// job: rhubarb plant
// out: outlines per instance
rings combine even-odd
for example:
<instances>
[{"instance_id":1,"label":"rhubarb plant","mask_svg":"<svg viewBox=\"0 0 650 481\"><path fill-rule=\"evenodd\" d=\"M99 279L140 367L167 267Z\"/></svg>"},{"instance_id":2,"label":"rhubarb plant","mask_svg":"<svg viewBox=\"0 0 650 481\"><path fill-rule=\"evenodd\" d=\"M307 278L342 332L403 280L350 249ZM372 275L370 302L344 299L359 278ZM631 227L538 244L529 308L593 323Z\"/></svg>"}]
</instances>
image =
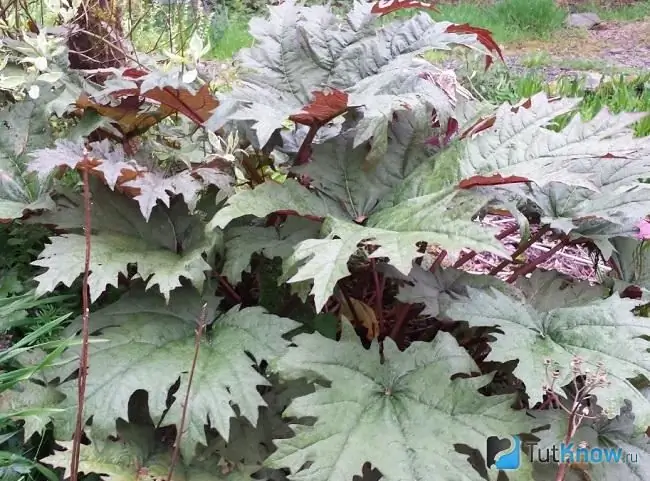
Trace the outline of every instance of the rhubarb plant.
<instances>
[{"instance_id":1,"label":"rhubarb plant","mask_svg":"<svg viewBox=\"0 0 650 481\"><path fill-rule=\"evenodd\" d=\"M11 133L0 138L0 214L4 222L42 223L51 230L50 240L37 258L36 294L87 289L93 304L89 317L88 371L80 371L84 343L76 342L38 379L25 380L0 396L34 432L28 409L36 406L52 408L38 427L52 429L59 446L41 460L71 478L76 450L73 439L80 381L84 381L83 431L88 441L79 448L78 472L112 480L152 477L243 480L370 481L373 472L387 481L569 479L576 471L592 480L648 479L650 328L643 315L648 292L647 247L638 227L650 210L650 189L640 179L650 177L650 139L633 136L633 125L644 115L603 111L587 122L576 113L580 100L535 95L514 105L489 106L471 97L453 73L424 60L426 51L471 48L486 56L486 68L502 54L487 30L435 20L423 12L389 21L382 16L395 10L432 5L399 2L357 3L342 17L326 6L305 6L287 0L249 23L254 45L238 53L239 79L230 92L214 93L209 82L173 65L143 64L81 72L62 66L61 75L81 90L56 112L24 94L34 74L19 58L11 67L26 69L25 81L10 89L0 117ZM515 466L501 462L517 440L545 448L565 444L638 450L637 464L552 465L521 453ZM578 246L591 253L593 276L588 282L547 267L554 257ZM500 260L486 272L472 272L468 262L487 253ZM41 188L30 196L17 193L6 180L20 178ZM83 316L69 323L64 334L80 339L86 323ZM53 119L72 124L57 140L49 131ZM87 196L72 181L80 179Z\"/></svg>"}]
</instances>

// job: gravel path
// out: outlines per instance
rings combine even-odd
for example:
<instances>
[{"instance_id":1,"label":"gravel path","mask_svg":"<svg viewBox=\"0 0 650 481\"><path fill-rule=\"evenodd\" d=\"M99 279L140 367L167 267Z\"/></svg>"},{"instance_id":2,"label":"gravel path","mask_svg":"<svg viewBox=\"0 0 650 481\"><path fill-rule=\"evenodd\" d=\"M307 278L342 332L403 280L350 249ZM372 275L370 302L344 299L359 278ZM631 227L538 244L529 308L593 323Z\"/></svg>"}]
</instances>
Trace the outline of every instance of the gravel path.
<instances>
[{"instance_id":1,"label":"gravel path","mask_svg":"<svg viewBox=\"0 0 650 481\"><path fill-rule=\"evenodd\" d=\"M554 270L574 278L597 283L602 275L609 271L608 267L599 264L598 271L586 247L582 245L570 245L560 249L553 256L539 264L539 268L547 270ZM510 276L521 264L506 263L504 258L488 252L482 252L475 255L462 265L461 269L474 274L489 274L491 270L497 269L496 276L504 280ZM552 233L547 233L539 241L532 244L519 259L530 262L544 255L558 243L558 239L553 239ZM487 215L481 223L487 226L496 227L502 232L509 231L516 227L516 222L513 218L491 215ZM514 253L521 241L520 233L516 232L502 238L501 241L507 251ZM442 267L451 267L454 262L445 257L442 262ZM432 254L437 255L441 252L435 249ZM465 255L471 251L464 251ZM534 233L537 228L532 228Z\"/></svg>"},{"instance_id":2,"label":"gravel path","mask_svg":"<svg viewBox=\"0 0 650 481\"><path fill-rule=\"evenodd\" d=\"M601 29L582 32L578 35L559 38L548 44L539 44L537 49L524 45L520 48L506 49L506 63L512 72L522 74L532 69L542 72L549 82L561 76L585 72L627 71L638 72L650 72L650 20L625 23L603 23ZM527 60L536 50L550 55L550 60L537 67L526 66ZM580 62L586 66L591 63L595 67L589 68L579 68Z\"/></svg>"}]
</instances>

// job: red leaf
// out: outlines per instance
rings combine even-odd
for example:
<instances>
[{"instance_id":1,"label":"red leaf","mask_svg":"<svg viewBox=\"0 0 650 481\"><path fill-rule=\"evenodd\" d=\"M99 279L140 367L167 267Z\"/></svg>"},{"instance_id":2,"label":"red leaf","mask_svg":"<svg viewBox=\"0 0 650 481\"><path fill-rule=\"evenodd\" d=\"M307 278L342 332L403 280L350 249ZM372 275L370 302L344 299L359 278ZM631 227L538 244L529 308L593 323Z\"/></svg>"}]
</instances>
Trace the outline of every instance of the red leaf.
<instances>
[{"instance_id":1,"label":"red leaf","mask_svg":"<svg viewBox=\"0 0 650 481\"><path fill-rule=\"evenodd\" d=\"M414 8L423 8L438 12L438 10L433 3L415 0L378 0L373 6L370 13L384 15L398 10Z\"/></svg>"},{"instance_id":2,"label":"red leaf","mask_svg":"<svg viewBox=\"0 0 650 481\"><path fill-rule=\"evenodd\" d=\"M530 182L530 180L526 178L518 176L512 176L504 177L500 174L495 174L491 176L487 176L477 175L461 181L458 186L461 189L468 189L481 186L490 186Z\"/></svg>"},{"instance_id":3,"label":"red leaf","mask_svg":"<svg viewBox=\"0 0 650 481\"><path fill-rule=\"evenodd\" d=\"M204 123L210 116L212 112L219 104L218 100L209 92L209 86L205 84L194 94L185 89L178 89L171 87L156 87L142 94L138 89L125 89L114 92L113 96L117 97L128 96L140 96L158 103L165 107L182 114L198 124Z\"/></svg>"},{"instance_id":4,"label":"red leaf","mask_svg":"<svg viewBox=\"0 0 650 481\"><path fill-rule=\"evenodd\" d=\"M191 120L198 124L203 124L210 116L212 112L219 104L218 100L210 93L208 85L204 85L194 94L184 89L178 89L170 87L157 87L141 94L138 88L120 90L112 93L112 97L120 100L119 105L115 106L98 104L83 93L77 101L77 107L84 109L91 109L114 121L122 134L129 136L142 134L148 129L170 115L177 113L183 114ZM144 104L145 99L159 104L158 109L146 111L140 109Z\"/></svg>"},{"instance_id":5,"label":"red leaf","mask_svg":"<svg viewBox=\"0 0 650 481\"><path fill-rule=\"evenodd\" d=\"M626 287L620 295L621 298L640 299L641 299L642 295L642 291L639 287L634 285L631 285ZM647 429L650 430L650 428Z\"/></svg>"},{"instance_id":6,"label":"red leaf","mask_svg":"<svg viewBox=\"0 0 650 481\"><path fill-rule=\"evenodd\" d=\"M446 131L444 137L441 142L441 137L434 136L426 140L425 143L435 147L447 146L453 137L453 136L457 134L459 130L459 126L458 121L454 118L450 118L448 121ZM440 126L439 120L436 121L433 126L439 128Z\"/></svg>"},{"instance_id":7,"label":"red leaf","mask_svg":"<svg viewBox=\"0 0 650 481\"><path fill-rule=\"evenodd\" d=\"M480 119L472 126L464 131L460 136L460 139L464 139L470 137L490 128L493 126L496 120L496 116L493 115L489 117Z\"/></svg>"},{"instance_id":8,"label":"red leaf","mask_svg":"<svg viewBox=\"0 0 650 481\"><path fill-rule=\"evenodd\" d=\"M145 93L144 97L158 102L162 105L169 107L188 117L195 122L201 124L209 119L213 111L219 104L218 100L210 93L209 86L205 84L194 94L182 89L175 89L170 87L160 88L155 88Z\"/></svg>"},{"instance_id":9,"label":"red leaf","mask_svg":"<svg viewBox=\"0 0 650 481\"><path fill-rule=\"evenodd\" d=\"M450 25L445 31L449 33L470 34L476 34L477 40L491 52L497 53L501 60L505 62L500 48L492 36L492 34L489 30L477 27L474 27L466 23L464 24L458 24ZM486 70L492 64L493 60L492 56L486 56Z\"/></svg>"},{"instance_id":10,"label":"red leaf","mask_svg":"<svg viewBox=\"0 0 650 481\"><path fill-rule=\"evenodd\" d=\"M123 71L122 75L125 77L134 78L132 79L137 79L147 75L148 73L149 72L140 69L132 68L128 68Z\"/></svg>"},{"instance_id":11,"label":"red leaf","mask_svg":"<svg viewBox=\"0 0 650 481\"><path fill-rule=\"evenodd\" d=\"M82 94L76 102L77 107L84 109L90 109L95 111L101 115L110 119L116 123L119 130L123 135L128 136L134 134L144 133L147 129L158 123L163 119L172 114L174 110L161 105L158 111L146 112L142 112L139 110L143 102L139 97L135 96L124 97L118 106L104 105L92 101L87 95Z\"/></svg>"},{"instance_id":12,"label":"red leaf","mask_svg":"<svg viewBox=\"0 0 650 481\"><path fill-rule=\"evenodd\" d=\"M321 92L317 91L313 92L313 100L303 108L301 112L294 114L289 117L293 122L304 125L311 126L321 126L325 124L346 111L348 107L348 94L336 89L326 92Z\"/></svg>"}]
</instances>

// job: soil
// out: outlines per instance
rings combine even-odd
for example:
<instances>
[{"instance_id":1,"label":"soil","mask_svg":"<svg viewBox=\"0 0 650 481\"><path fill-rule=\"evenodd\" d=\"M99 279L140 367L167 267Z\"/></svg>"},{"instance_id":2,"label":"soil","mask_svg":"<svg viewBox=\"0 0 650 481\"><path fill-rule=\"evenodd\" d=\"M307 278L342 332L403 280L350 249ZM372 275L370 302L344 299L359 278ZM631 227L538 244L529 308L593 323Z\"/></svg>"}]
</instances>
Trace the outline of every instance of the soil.
<instances>
[{"instance_id":1,"label":"soil","mask_svg":"<svg viewBox=\"0 0 650 481\"><path fill-rule=\"evenodd\" d=\"M535 41L506 46L505 51L506 62L513 71L522 73L530 68L531 56L539 55L549 57L534 68L542 71L549 80L568 74L587 71L607 72L612 71L635 73L650 73L650 20L623 23L611 22L601 24L598 30L569 29L550 42Z\"/></svg>"}]
</instances>

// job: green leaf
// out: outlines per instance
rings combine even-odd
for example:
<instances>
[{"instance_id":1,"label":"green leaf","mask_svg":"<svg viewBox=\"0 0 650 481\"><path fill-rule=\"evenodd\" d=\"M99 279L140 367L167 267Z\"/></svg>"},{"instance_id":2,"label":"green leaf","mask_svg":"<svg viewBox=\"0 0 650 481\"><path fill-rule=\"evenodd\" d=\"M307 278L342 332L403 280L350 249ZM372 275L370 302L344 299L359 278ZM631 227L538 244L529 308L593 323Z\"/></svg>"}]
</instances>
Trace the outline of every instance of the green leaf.
<instances>
[{"instance_id":1,"label":"green leaf","mask_svg":"<svg viewBox=\"0 0 650 481\"><path fill-rule=\"evenodd\" d=\"M510 395L485 397L476 391L490 381L491 376L452 380L451 375L476 371L477 367L467 354L448 333L439 333L433 343L414 342L404 353L388 337L384 342L385 364L380 363L376 341L368 351L362 347L351 325L343 322L343 333L339 343L316 335L301 334L293 340L297 347L291 349L276 363L280 376L290 379L303 377L328 380L332 387L319 387L315 393L295 399L284 415L317 417L314 426L294 425L295 437L276 441L278 449L266 462L271 467L288 467L292 472L292 479L307 481L347 481L360 471L363 463L367 461L380 471L386 481L422 481L431 479L431 473L436 473L436 480L482 480L481 476L471 469L464 456L454 450L454 444L466 444L479 449L484 456L487 437L494 435L504 436L528 431L531 426L525 414L511 409L514 398ZM523 466L518 476L529 471ZM310 467L304 468L305 462L311 462Z\"/></svg>"},{"instance_id":2,"label":"green leaf","mask_svg":"<svg viewBox=\"0 0 650 481\"><path fill-rule=\"evenodd\" d=\"M562 307L580 307L594 300L602 299L608 295L607 289L603 286L586 281L581 281L560 275L558 272L536 270L530 277L517 279L515 285L528 303L539 312L545 312Z\"/></svg>"},{"instance_id":3,"label":"green leaf","mask_svg":"<svg viewBox=\"0 0 650 481\"><path fill-rule=\"evenodd\" d=\"M350 258L357 250L363 234L359 234L337 239L328 238L324 239L309 239L299 243L292 254L284 264L285 272L294 274L286 281L291 284L313 279L313 286L310 292L314 297L314 301L317 313L324 306L339 280L349 275L347 264Z\"/></svg>"},{"instance_id":4,"label":"green leaf","mask_svg":"<svg viewBox=\"0 0 650 481\"><path fill-rule=\"evenodd\" d=\"M226 441L220 436L212 439L206 449L201 452L199 456L203 457L208 453L217 453L224 459L230 462L261 466L263 462L274 449L273 440L278 437L285 438L289 437L293 434L286 420L282 419L282 413L294 398L312 393L314 389L313 385L301 379L287 382L280 382L275 374L268 377L272 385L263 396L267 406L260 408L260 414L256 427L243 417L231 418L230 435L230 440Z\"/></svg>"},{"instance_id":5,"label":"green leaf","mask_svg":"<svg viewBox=\"0 0 650 481\"><path fill-rule=\"evenodd\" d=\"M575 238L581 237L594 240L607 260L614 249L609 239L616 236L636 236L638 220L645 217L650 208L650 188L640 180L650 176L650 156L639 148L639 152L622 157L608 158L606 163L598 157L582 159L571 167L572 172L580 174L591 181L592 187L588 188L557 182L550 182L544 186L512 187L507 191L509 195L515 195L519 200L525 213L539 215L542 223L548 224L553 228L569 233ZM603 111L592 122L599 121L603 124L601 130L610 129L618 117ZM632 149L638 144L638 138L629 144L621 142Z\"/></svg>"},{"instance_id":6,"label":"green leaf","mask_svg":"<svg viewBox=\"0 0 650 481\"><path fill-rule=\"evenodd\" d=\"M505 249L495 237L496 230L478 224L470 219L485 205L485 199L471 193L448 189L431 194L409 199L389 208L380 211L370 216L367 223L368 227L399 233L399 242L406 242L410 239L412 243L422 241L439 246L451 253L456 253L465 248L480 251L488 251L507 256ZM390 249L385 247L384 252L376 252L375 256L390 256ZM396 265L403 273L408 273L410 265Z\"/></svg>"},{"instance_id":7,"label":"green leaf","mask_svg":"<svg viewBox=\"0 0 650 481\"><path fill-rule=\"evenodd\" d=\"M206 232L202 222L197 216L190 216L185 203L178 196L169 207L156 206L148 222L143 219L135 201L113 191L98 182L93 182L92 228L94 232L90 237L91 253L89 285L92 302L96 301L109 284L117 286L119 274L127 275L129 265L137 265L137 276L147 281L147 288L158 286L162 294L168 299L171 291L181 286L180 277L187 279L200 291L205 279L205 272L212 268L203 256L212 252L219 240L217 233ZM52 291L60 284L70 286L83 272L86 244L84 234L71 233L52 238L33 264L48 269L34 279L38 282L37 295ZM76 222L83 223L83 216L78 216Z\"/></svg>"},{"instance_id":8,"label":"green leaf","mask_svg":"<svg viewBox=\"0 0 650 481\"><path fill-rule=\"evenodd\" d=\"M459 269L437 267L432 271L426 270L415 264L407 277L398 272L388 274L405 280L409 283L400 286L397 300L407 304L424 304L425 308L421 315L435 317L445 312L449 303L461 296L466 295L468 287L481 288L491 286L506 293L514 291L510 285L493 276L471 274Z\"/></svg>"},{"instance_id":9,"label":"green leaf","mask_svg":"<svg viewBox=\"0 0 650 481\"><path fill-rule=\"evenodd\" d=\"M49 195L50 184L47 178L41 181L32 175L28 175L26 171L26 154L36 148L48 145L51 141L52 135L47 116L40 104L30 100L25 100L21 102L0 108L0 124L4 132L0 138L0 220L19 218L23 216L25 212L54 208L54 204Z\"/></svg>"},{"instance_id":10,"label":"green leaf","mask_svg":"<svg viewBox=\"0 0 650 481\"><path fill-rule=\"evenodd\" d=\"M575 110L580 99L550 99L542 92L515 106L506 103L499 107L493 116L481 120L465 132L465 136L434 157L434 162L421 164L397 190L397 201L403 198L432 193L443 187L477 175L522 176L537 184L538 188L550 191L549 196L559 195L567 204L560 200L552 208L558 212L575 217L583 215L587 210L616 212L616 196L625 194L625 202L630 204L629 209L644 208L639 202L645 195L641 186L632 189L629 180L644 176L640 172L648 172L647 158L650 144L644 139L635 137L632 127L645 113L624 113L613 115L605 109L588 122L579 115L574 116L566 127L558 131L550 129L557 124L557 118ZM527 188L519 187L513 189L524 197L528 192ZM513 188L509 188L500 198L511 196ZM603 168L603 159L607 155L607 162Z\"/></svg>"},{"instance_id":11,"label":"green leaf","mask_svg":"<svg viewBox=\"0 0 650 481\"><path fill-rule=\"evenodd\" d=\"M181 381L176 400L164 418L166 424L180 424L182 412L181 402L187 389L188 372L191 368L195 350L195 330L197 318L183 306L189 305L187 297L192 295L192 290L178 293L178 298L183 304L176 309L178 313L172 316L161 297L140 291L124 297L114 304L93 313L91 328L94 332L98 325L102 328L98 338L109 341L91 346L90 357L94 366L101 366L101 369L90 369L87 379L86 417L93 416L93 428L102 438L113 433L115 420L120 417L126 420L129 397L137 390L147 390L150 412L155 423L159 421L166 409L167 391L180 377ZM269 385L268 381L254 369L254 362L246 353L250 353L257 362L274 359L286 350L289 343L280 336L300 325L294 321L269 314L259 307L242 309L235 307L217 318L201 341L187 411L186 431L183 435L181 449L187 459L192 458L197 443L206 444L204 426L209 422L225 439L229 438L230 418L235 415L231 403L236 404L243 416L255 426L258 418L258 407L266 405L257 390L257 386ZM200 307L201 300L194 296L195 307ZM77 366L71 362L67 369L72 372Z\"/></svg>"},{"instance_id":12,"label":"green leaf","mask_svg":"<svg viewBox=\"0 0 650 481\"><path fill-rule=\"evenodd\" d=\"M258 252L270 259L278 257L285 259L290 256L296 244L306 239L319 236L320 224L303 218L289 217L281 227L260 227L252 226L227 228L224 234L226 260L221 273L234 283L240 282L242 271L248 271L252 254Z\"/></svg>"},{"instance_id":13,"label":"green leaf","mask_svg":"<svg viewBox=\"0 0 650 481\"><path fill-rule=\"evenodd\" d=\"M101 479L107 481L132 481L136 479L166 479L172 464L172 450L156 439L153 427L130 424L120 421L118 423L119 440L110 440L104 443L99 448L97 444L81 444L80 451L79 472L88 475L95 472ZM204 471L203 467L186 467L181 463L176 464L172 478L173 481L249 481L254 468L246 467L238 468L227 474L222 474L216 462L209 471ZM64 478L69 478L72 455L72 442L58 442L64 449L42 459L43 463L65 469Z\"/></svg>"},{"instance_id":14,"label":"green leaf","mask_svg":"<svg viewBox=\"0 0 650 481\"><path fill-rule=\"evenodd\" d=\"M344 207L346 213L340 217L353 220L362 219L377 211L393 189L406 179L420 164L428 162L430 153L424 142L433 135L431 124L431 109L414 108L409 111L399 113L397 121L385 122L386 145L382 149L383 155L371 162L367 144L358 145L352 133L346 133L312 147L312 160L307 164L293 168L294 172L305 175L309 178L314 189L328 198L335 199Z\"/></svg>"},{"instance_id":15,"label":"green leaf","mask_svg":"<svg viewBox=\"0 0 650 481\"><path fill-rule=\"evenodd\" d=\"M314 285L311 292L314 296L317 312L323 307L338 281L349 274L347 264L351 255L357 251L357 245L362 243L380 246L369 257L388 257L392 265L404 274L409 274L414 259L423 255L416 246L420 242L427 242L441 247L453 254L465 248L508 255L503 247L494 237L495 231L471 221L471 217L483 204L483 200L469 193L449 190L405 201L391 208L378 211L369 218L366 227L350 222L329 218L322 229L329 232L326 239L312 239L301 242L296 247L293 254L285 263L284 268L290 283L313 279Z\"/></svg>"},{"instance_id":16,"label":"green leaf","mask_svg":"<svg viewBox=\"0 0 650 481\"><path fill-rule=\"evenodd\" d=\"M601 297L602 290L597 288L586 294L582 288L577 289L551 290L538 296L530 296L530 303L508 296L492 288L484 291L468 287L468 297L459 299L451 305L446 314L453 319L467 321L470 326L498 326L504 334L495 334L496 340L491 345L491 351L486 360L501 362L519 359L513 374L525 383L531 406L543 400L543 387L551 384L546 359L560 368L560 376L553 385L561 396L560 386L570 383L573 377L571 362L575 355L581 357L585 366L595 373L598 363L603 363L611 384L594 390L600 404L613 416L623 406L625 399L638 400L639 393L628 380L642 374L650 379L650 361L647 354L648 342L640 337L650 335L650 328L645 320L634 316L631 311L639 302L620 298L617 294L605 299ZM650 425L650 402L637 406L639 427Z\"/></svg>"},{"instance_id":17,"label":"green leaf","mask_svg":"<svg viewBox=\"0 0 650 481\"><path fill-rule=\"evenodd\" d=\"M600 175L600 170L590 170L585 176L584 165L601 165L603 156L621 157L617 163L626 164L647 154L648 145L643 139L635 138L631 126L646 114L622 113L613 116L605 109L590 121L584 121L579 114L574 116L566 127L558 132L548 129L557 117L575 109L580 99L549 99L545 93L538 93L520 106L514 108L507 104L502 105L496 112L494 126L478 135L470 136L460 163L459 175L462 179L478 174L500 173L505 176L510 175L523 176L542 186L552 182L557 182L593 188Z\"/></svg>"},{"instance_id":18,"label":"green leaf","mask_svg":"<svg viewBox=\"0 0 650 481\"><path fill-rule=\"evenodd\" d=\"M29 170L38 173L41 178L62 167L76 169L86 156L92 160L93 166L90 173L101 177L112 191L118 186L136 190L134 198L138 204L142 215L148 222L155 207L163 205L169 207L175 197L182 196L190 212L194 214L200 192L212 184L220 188L228 189L231 178L229 171L231 166L226 162L214 162L216 166L182 170L174 175L168 176L161 169L141 166L133 159L128 159L121 145L113 145L107 140L85 144L83 142L67 140L57 140L54 148L39 149L31 153L32 159L29 164Z\"/></svg>"},{"instance_id":19,"label":"green leaf","mask_svg":"<svg viewBox=\"0 0 650 481\"><path fill-rule=\"evenodd\" d=\"M208 225L208 229L224 228L233 220L240 217L250 215L261 218L278 211L291 211L301 216L309 215L323 218L332 212L332 207L328 201L305 187L293 179L288 179L281 184L273 181L268 181L254 189L240 192L231 197L226 204L213 218Z\"/></svg>"},{"instance_id":20,"label":"green leaf","mask_svg":"<svg viewBox=\"0 0 650 481\"><path fill-rule=\"evenodd\" d=\"M18 415L12 416L12 419L24 421L23 430L24 428L23 438L26 442L33 434L43 434L54 413L51 408L57 409L58 405L63 399L64 395L53 386L45 386L29 381L25 381L19 383L11 389L0 393L0 411L7 415L13 411L18 412Z\"/></svg>"},{"instance_id":21,"label":"green leaf","mask_svg":"<svg viewBox=\"0 0 650 481\"><path fill-rule=\"evenodd\" d=\"M621 287L621 291L628 285L635 285L641 288L645 299L650 289L650 253L648 242L637 239L626 237L615 237L610 240L614 250L612 254L611 260L617 268L609 274L614 277L616 290L619 291L618 287Z\"/></svg>"}]
</instances>

